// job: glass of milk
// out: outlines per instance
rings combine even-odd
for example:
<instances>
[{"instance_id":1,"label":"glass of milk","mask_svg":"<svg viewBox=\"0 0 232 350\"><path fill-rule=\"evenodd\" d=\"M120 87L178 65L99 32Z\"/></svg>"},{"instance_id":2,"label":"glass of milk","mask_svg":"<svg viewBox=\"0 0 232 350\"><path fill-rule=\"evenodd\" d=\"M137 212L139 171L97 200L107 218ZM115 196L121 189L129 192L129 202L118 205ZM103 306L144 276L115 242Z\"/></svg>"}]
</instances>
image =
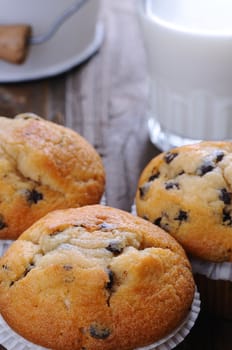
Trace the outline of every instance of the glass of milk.
<instances>
[{"instance_id":1,"label":"glass of milk","mask_svg":"<svg viewBox=\"0 0 232 350\"><path fill-rule=\"evenodd\" d=\"M139 15L147 55L150 86L150 91L148 111L148 124L151 141L162 150L167 150L173 147L204 140L227 140L232 139L232 0L140 0Z\"/></svg>"}]
</instances>

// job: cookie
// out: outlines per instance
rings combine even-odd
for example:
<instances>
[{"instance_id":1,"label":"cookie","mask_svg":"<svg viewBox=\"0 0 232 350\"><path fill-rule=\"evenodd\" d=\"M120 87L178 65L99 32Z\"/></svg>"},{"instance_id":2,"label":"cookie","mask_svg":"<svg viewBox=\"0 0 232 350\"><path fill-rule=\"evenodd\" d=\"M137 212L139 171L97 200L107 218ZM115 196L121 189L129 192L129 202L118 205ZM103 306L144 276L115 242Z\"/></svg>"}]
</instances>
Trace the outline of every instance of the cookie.
<instances>
[{"instance_id":1,"label":"cookie","mask_svg":"<svg viewBox=\"0 0 232 350\"><path fill-rule=\"evenodd\" d=\"M13 119L0 117L0 238L15 239L34 222L50 211L57 209L82 206L88 204L95 204L99 202L104 191L105 177L104 169L100 157L92 146L83 138L72 130L45 120L29 113L19 115Z\"/></svg>"},{"instance_id":2,"label":"cookie","mask_svg":"<svg viewBox=\"0 0 232 350\"><path fill-rule=\"evenodd\" d=\"M163 337L180 325L185 318L192 303L194 292L194 284L190 264L181 246L169 235L158 227L140 218L121 210L99 205L92 205L79 208L54 211L36 222L13 243L0 261L0 309L3 317L13 329L27 339L45 347L60 350L99 350L132 349L149 344Z\"/></svg>"},{"instance_id":3,"label":"cookie","mask_svg":"<svg viewBox=\"0 0 232 350\"><path fill-rule=\"evenodd\" d=\"M161 154L151 160L143 171L139 180L136 196L136 207L138 215L161 227L176 238L187 251L194 256L206 260L220 262L227 261L232 262L232 142L209 142L205 141L198 144L183 146Z\"/></svg>"},{"instance_id":4,"label":"cookie","mask_svg":"<svg viewBox=\"0 0 232 350\"><path fill-rule=\"evenodd\" d=\"M29 47L29 38L31 34L31 26L24 24L19 24L15 25L0 25L0 59L7 61L14 64L22 64L26 59Z\"/></svg>"}]
</instances>

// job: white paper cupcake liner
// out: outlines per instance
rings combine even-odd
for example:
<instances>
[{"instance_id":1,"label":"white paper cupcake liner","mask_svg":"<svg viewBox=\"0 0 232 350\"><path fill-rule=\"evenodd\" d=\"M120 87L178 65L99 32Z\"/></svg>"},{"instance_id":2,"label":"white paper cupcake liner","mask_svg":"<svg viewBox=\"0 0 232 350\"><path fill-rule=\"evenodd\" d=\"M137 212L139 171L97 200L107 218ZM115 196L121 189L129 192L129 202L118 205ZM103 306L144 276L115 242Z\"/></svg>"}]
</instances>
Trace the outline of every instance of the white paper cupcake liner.
<instances>
[{"instance_id":1,"label":"white paper cupcake liner","mask_svg":"<svg viewBox=\"0 0 232 350\"><path fill-rule=\"evenodd\" d=\"M194 295L194 299L189 313L181 325L168 335L160 340L148 346L140 348L136 348L135 350L171 350L184 340L187 335L188 335L196 320L200 311L200 299L198 291L196 290ZM23 338L13 331L6 323L0 315L0 344L4 346L8 350L45 350L45 348L35 345L28 341Z\"/></svg>"},{"instance_id":2,"label":"white paper cupcake liner","mask_svg":"<svg viewBox=\"0 0 232 350\"><path fill-rule=\"evenodd\" d=\"M13 331L5 322L1 316L0 317L0 344L4 346L8 350L45 350L45 348L36 345L26 340Z\"/></svg>"},{"instance_id":3,"label":"white paper cupcake liner","mask_svg":"<svg viewBox=\"0 0 232 350\"><path fill-rule=\"evenodd\" d=\"M225 319L232 320L232 306L231 302L232 298L232 291L231 287L232 277L232 263L225 262L221 263L216 263L204 261L195 258L191 258L190 260L192 268L196 283L201 294L202 308L207 310L208 312L216 315Z\"/></svg>"},{"instance_id":4,"label":"white paper cupcake liner","mask_svg":"<svg viewBox=\"0 0 232 350\"><path fill-rule=\"evenodd\" d=\"M196 274L200 274L205 276L210 279L219 280L232 281L232 263L228 262L216 263L212 262L204 261L200 259L190 257L190 261L192 266L193 273Z\"/></svg>"}]
</instances>

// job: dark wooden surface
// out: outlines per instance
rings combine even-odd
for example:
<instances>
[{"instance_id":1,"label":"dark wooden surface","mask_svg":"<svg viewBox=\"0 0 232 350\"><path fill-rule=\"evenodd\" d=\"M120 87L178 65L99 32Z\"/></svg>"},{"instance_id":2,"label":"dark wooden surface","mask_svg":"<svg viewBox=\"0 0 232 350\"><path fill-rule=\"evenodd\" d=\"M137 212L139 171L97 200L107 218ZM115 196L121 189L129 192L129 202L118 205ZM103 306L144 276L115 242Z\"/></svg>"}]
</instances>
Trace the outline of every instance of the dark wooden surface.
<instances>
[{"instance_id":1,"label":"dark wooden surface","mask_svg":"<svg viewBox=\"0 0 232 350\"><path fill-rule=\"evenodd\" d=\"M103 45L97 54L80 66L66 73L53 78L30 82L11 84L0 84L0 114L11 117L18 113L25 112L34 112L45 118L68 126L76 130L93 144L103 158L106 171L106 199L108 205L129 211L134 198L139 175L147 162L159 152L149 141L146 120L146 99L148 91L145 54L139 28L135 14L136 0L117 1L113 0L103 0L102 5L101 18L105 26L105 36ZM217 318L202 311L193 329L189 335L176 349L181 350L232 350L232 322Z\"/></svg>"}]
</instances>

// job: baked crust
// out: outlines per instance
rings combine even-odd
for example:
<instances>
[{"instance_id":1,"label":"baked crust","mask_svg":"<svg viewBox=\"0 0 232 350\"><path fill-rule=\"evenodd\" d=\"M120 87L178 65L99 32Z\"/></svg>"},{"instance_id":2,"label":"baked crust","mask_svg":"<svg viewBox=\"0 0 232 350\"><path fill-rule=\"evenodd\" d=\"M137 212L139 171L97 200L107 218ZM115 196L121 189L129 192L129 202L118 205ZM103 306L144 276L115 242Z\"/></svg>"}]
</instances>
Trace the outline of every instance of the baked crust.
<instances>
[{"instance_id":1,"label":"baked crust","mask_svg":"<svg viewBox=\"0 0 232 350\"><path fill-rule=\"evenodd\" d=\"M17 239L0 260L0 304L1 314L14 330L29 340L45 347L60 350L113 350L117 349L124 350L146 345L160 339L180 324L188 312L192 302L194 293L194 284L190 265L182 248L173 238L161 229L142 219L120 210L98 205L93 205L80 208L54 211L38 221Z\"/></svg>"},{"instance_id":2,"label":"baked crust","mask_svg":"<svg viewBox=\"0 0 232 350\"><path fill-rule=\"evenodd\" d=\"M23 24L18 24L14 25L0 25L0 58L11 63L16 64L22 64L26 59L29 48L29 38L31 34L31 26Z\"/></svg>"},{"instance_id":3,"label":"baked crust","mask_svg":"<svg viewBox=\"0 0 232 350\"><path fill-rule=\"evenodd\" d=\"M38 219L50 211L57 209L82 206L88 204L95 204L99 202L104 190L105 176L101 159L92 146L82 137L72 130L45 120L33 114L20 114L13 119L0 117L0 238L14 239Z\"/></svg>"},{"instance_id":4,"label":"baked crust","mask_svg":"<svg viewBox=\"0 0 232 350\"><path fill-rule=\"evenodd\" d=\"M136 197L137 214L160 226L176 238L190 254L203 259L217 262L222 261L232 261L232 142L205 142L193 145L183 146L161 154L151 160L142 173L138 185Z\"/></svg>"}]
</instances>

